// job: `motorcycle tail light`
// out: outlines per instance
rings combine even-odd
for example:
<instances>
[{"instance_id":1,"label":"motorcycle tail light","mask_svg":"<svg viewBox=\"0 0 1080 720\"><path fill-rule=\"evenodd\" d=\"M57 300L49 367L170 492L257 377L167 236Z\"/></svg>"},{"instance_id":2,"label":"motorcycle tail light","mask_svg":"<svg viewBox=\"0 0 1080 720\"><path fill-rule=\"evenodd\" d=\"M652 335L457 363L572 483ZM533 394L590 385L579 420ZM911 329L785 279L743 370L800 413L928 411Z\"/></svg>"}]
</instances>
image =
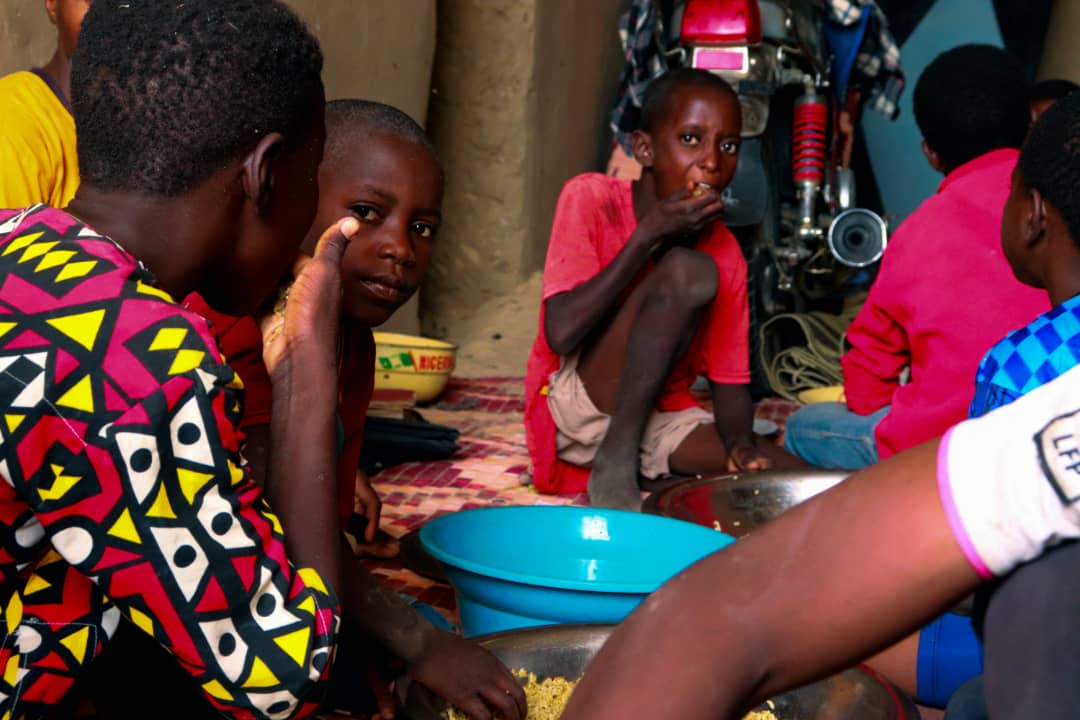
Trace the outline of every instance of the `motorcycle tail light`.
<instances>
[{"instance_id":1,"label":"motorcycle tail light","mask_svg":"<svg viewBox=\"0 0 1080 720\"><path fill-rule=\"evenodd\" d=\"M681 42L688 45L755 45L762 41L762 26L760 10L757 0L688 0L684 11L680 33Z\"/></svg>"}]
</instances>

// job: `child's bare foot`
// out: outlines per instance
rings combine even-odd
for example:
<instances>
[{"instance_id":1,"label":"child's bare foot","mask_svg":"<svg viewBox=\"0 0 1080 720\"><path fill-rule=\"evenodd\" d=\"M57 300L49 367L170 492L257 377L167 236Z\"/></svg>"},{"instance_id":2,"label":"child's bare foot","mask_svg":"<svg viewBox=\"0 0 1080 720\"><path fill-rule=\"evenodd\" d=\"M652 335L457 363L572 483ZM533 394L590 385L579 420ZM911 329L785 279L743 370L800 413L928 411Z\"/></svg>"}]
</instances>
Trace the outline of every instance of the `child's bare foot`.
<instances>
[{"instance_id":1,"label":"child's bare foot","mask_svg":"<svg viewBox=\"0 0 1080 720\"><path fill-rule=\"evenodd\" d=\"M640 511L642 504L641 492L637 479L637 466L633 463L607 462L597 459L593 463L588 485L588 492L590 504L595 507L634 511Z\"/></svg>"}]
</instances>

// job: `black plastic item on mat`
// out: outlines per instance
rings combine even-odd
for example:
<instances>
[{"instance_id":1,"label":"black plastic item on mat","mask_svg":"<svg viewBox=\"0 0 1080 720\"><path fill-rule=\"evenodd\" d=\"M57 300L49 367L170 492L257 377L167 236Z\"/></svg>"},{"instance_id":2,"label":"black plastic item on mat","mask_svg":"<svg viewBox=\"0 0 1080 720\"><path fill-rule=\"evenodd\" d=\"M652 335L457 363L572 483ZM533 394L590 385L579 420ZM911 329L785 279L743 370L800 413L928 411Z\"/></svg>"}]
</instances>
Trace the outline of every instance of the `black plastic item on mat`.
<instances>
[{"instance_id":1,"label":"black plastic item on mat","mask_svg":"<svg viewBox=\"0 0 1080 720\"><path fill-rule=\"evenodd\" d=\"M415 420L403 420L373 416L366 418L360 468L370 476L385 468L411 461L437 460L450 458L457 452L459 431L451 427L430 423L421 419Z\"/></svg>"}]
</instances>

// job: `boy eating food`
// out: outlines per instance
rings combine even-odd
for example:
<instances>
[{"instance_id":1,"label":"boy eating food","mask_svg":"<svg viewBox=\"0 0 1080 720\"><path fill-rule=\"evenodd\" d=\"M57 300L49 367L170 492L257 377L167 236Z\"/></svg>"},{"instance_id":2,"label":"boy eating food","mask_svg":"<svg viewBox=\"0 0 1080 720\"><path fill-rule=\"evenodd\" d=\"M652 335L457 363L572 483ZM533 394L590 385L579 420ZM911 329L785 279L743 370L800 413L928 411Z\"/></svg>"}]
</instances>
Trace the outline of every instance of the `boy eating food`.
<instances>
[{"instance_id":1,"label":"boy eating food","mask_svg":"<svg viewBox=\"0 0 1080 720\"><path fill-rule=\"evenodd\" d=\"M635 157L644 168L640 180L630 182L592 173L569 180L558 203L545 267L540 329L527 366L525 421L534 483L541 492L570 493L587 489L592 504L633 510L640 506L639 474L650 479L673 473L691 474L730 469L759 469L770 463L754 442L749 391L748 314L745 261L737 241L720 220L724 206L720 194L735 172L740 144L741 116L737 95L722 79L703 71L683 69L669 73L651 83L643 105L641 127L633 136ZM700 407L690 394L690 386L700 373L708 377L714 406L712 414Z\"/></svg>"}]
</instances>

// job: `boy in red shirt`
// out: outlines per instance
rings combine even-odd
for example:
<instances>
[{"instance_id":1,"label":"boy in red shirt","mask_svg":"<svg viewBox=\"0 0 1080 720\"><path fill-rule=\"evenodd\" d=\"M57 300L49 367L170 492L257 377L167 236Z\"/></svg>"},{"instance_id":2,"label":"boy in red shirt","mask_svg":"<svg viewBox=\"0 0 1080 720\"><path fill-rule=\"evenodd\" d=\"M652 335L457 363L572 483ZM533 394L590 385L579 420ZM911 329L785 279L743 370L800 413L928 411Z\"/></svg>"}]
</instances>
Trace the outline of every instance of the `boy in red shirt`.
<instances>
[{"instance_id":1,"label":"boy in red shirt","mask_svg":"<svg viewBox=\"0 0 1080 720\"><path fill-rule=\"evenodd\" d=\"M360 228L342 258L342 312L338 362L338 418L344 433L337 464L338 520L343 528L353 512L356 493L366 488L372 501L363 503L369 519L367 540L371 541L378 524L379 500L358 468L366 413L373 391L375 358L372 328L383 323L415 293L425 273L442 218L443 170L428 137L412 119L396 108L380 103L358 100L337 100L326 103L326 144L319 170L319 204L311 229L301 248L311 252L319 236L314 228L326 218L348 216L360 222ZM524 700L516 688L502 687L509 672L479 646L438 628L367 573L362 573L370 599L363 623L344 624L346 634L361 629L408 662L410 675L476 718L488 716L487 706L503 717L517 717ZM219 346L243 380L247 401L241 425L247 436L245 452L257 480L268 478L269 426L276 399L262 362L264 336L250 317L236 318L213 312L198 296L190 296L184 305L211 320ZM333 684L329 701L354 710L362 704L360 687ZM372 684L381 717L393 717L396 700L375 680ZM358 669L354 650L362 643L346 643L339 654L337 668Z\"/></svg>"},{"instance_id":2,"label":"boy in red shirt","mask_svg":"<svg viewBox=\"0 0 1080 720\"><path fill-rule=\"evenodd\" d=\"M540 329L528 363L525 422L535 486L545 493L588 492L593 505L630 509L640 507L639 473L649 479L672 473L694 474L734 468L757 469L770 463L753 441L749 376L746 265L737 241L720 220L724 208L720 194L736 170L742 120L737 96L723 80L701 70L676 70L652 82L645 99L640 130L634 134L634 154L644 167L641 179L631 183L593 173L576 177L566 184L558 204L545 267ZM716 412L705 412L690 395L690 385L700 373L709 379Z\"/></svg>"},{"instance_id":3,"label":"boy in red shirt","mask_svg":"<svg viewBox=\"0 0 1080 720\"><path fill-rule=\"evenodd\" d=\"M924 138L923 150L932 167L946 175L936 195L925 201L895 232L865 305L847 331L850 349L842 359L846 403L822 403L805 407L788 419L785 436L786 448L814 465L852 469L867 466L943 433L950 426L964 419L972 398L971 381L982 357L999 339L1050 308L1045 294L1017 282L1001 249L1000 226L1011 175L1031 120L1026 84L1019 64L1000 48L970 44L950 50L934 60L922 74L915 89L914 112ZM910 366L910 381L901 385L901 373Z\"/></svg>"}]
</instances>

